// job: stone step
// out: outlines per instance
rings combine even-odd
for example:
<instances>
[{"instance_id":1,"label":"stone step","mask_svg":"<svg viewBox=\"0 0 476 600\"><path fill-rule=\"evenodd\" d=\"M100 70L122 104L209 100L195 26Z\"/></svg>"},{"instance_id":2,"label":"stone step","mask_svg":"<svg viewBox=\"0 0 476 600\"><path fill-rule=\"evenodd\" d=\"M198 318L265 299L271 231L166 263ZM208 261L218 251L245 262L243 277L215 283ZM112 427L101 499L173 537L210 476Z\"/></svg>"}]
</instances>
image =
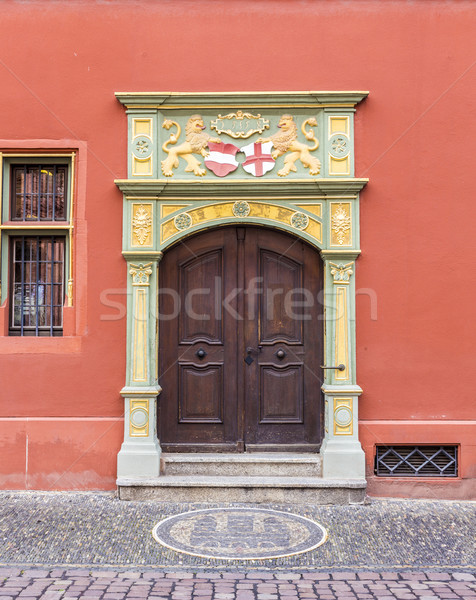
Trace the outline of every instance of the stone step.
<instances>
[{"instance_id":1,"label":"stone step","mask_svg":"<svg viewBox=\"0 0 476 600\"><path fill-rule=\"evenodd\" d=\"M366 481L358 479L325 479L317 477L303 477L211 476L196 475L180 476L164 475L154 479L136 478L121 478L117 480L119 496L121 500L154 500L166 502L236 502L290 504L357 504L365 501Z\"/></svg>"},{"instance_id":2,"label":"stone step","mask_svg":"<svg viewBox=\"0 0 476 600\"><path fill-rule=\"evenodd\" d=\"M319 477L321 473L321 459L319 454L271 453L229 454L199 453L162 453L162 471L164 475L176 475L187 476L191 475L220 476L261 476L265 474L270 477Z\"/></svg>"}]
</instances>

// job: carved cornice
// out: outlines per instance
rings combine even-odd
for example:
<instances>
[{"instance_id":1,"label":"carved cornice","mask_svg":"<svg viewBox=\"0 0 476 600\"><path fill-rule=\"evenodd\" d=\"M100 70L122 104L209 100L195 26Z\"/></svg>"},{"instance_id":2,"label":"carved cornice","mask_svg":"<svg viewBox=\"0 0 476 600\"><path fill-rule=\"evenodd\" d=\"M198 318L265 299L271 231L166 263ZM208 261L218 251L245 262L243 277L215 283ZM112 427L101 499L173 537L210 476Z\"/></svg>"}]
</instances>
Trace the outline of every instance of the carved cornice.
<instances>
[{"instance_id":1,"label":"carved cornice","mask_svg":"<svg viewBox=\"0 0 476 600\"><path fill-rule=\"evenodd\" d=\"M204 93L140 92L119 92L115 93L117 100L127 107L162 108L221 108L257 108L262 107L279 108L293 106L293 108L306 107L323 107L327 106L334 107L353 107L368 95L369 91L319 91L273 92L208 92Z\"/></svg>"},{"instance_id":2,"label":"carved cornice","mask_svg":"<svg viewBox=\"0 0 476 600\"><path fill-rule=\"evenodd\" d=\"M181 180L157 179L153 180L123 179L118 179L114 181L122 192L129 196L139 196L143 195L161 197L172 197L192 195L196 198L207 197L218 193L224 195L257 197L275 195L282 195L291 199L297 196L307 195L311 198L323 194L358 194L368 182L368 178L338 178L300 179L272 181L249 180L206 180L197 178L196 180Z\"/></svg>"}]
</instances>

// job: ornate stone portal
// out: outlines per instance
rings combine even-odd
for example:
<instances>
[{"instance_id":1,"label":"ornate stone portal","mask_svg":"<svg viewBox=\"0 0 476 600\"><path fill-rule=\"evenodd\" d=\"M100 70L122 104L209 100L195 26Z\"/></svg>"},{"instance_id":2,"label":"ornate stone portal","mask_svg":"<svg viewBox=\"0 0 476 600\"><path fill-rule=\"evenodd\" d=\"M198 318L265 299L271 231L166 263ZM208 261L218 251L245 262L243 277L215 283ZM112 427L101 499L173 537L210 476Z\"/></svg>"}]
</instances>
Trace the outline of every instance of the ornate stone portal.
<instances>
[{"instance_id":1,"label":"ornate stone portal","mask_svg":"<svg viewBox=\"0 0 476 600\"><path fill-rule=\"evenodd\" d=\"M123 254L128 264L127 376L122 393L125 400L125 437L118 459L118 482L127 478L159 478L161 449L156 432L156 399L162 390L158 384L157 359L159 330L156 320L159 260L171 244L204 229L239 223L260 225L280 229L305 240L319 251L324 263L325 367L323 389L325 396L325 436L321 449L324 479L365 479L364 456L358 438L358 399L362 389L356 383L355 360L355 260L359 254L359 193L368 180L354 178L353 119L356 104L366 97L367 92L307 92L301 93L172 94L162 93L116 93L117 98L128 110L128 179L115 181L124 196L124 231Z\"/></svg>"}]
</instances>

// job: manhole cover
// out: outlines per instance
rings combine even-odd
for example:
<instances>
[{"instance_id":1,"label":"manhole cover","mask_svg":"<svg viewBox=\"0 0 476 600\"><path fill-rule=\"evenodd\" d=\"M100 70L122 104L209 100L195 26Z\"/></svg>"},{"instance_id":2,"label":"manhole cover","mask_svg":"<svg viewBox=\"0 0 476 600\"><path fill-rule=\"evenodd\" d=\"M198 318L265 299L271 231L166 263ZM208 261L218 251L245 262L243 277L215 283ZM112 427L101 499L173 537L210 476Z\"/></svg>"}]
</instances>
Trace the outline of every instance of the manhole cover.
<instances>
[{"instance_id":1,"label":"manhole cover","mask_svg":"<svg viewBox=\"0 0 476 600\"><path fill-rule=\"evenodd\" d=\"M176 515L165 519L157 524L153 530L153 536L159 543L176 551L205 558L213 558L235 560L247 560L276 558L290 556L312 550L323 544L327 538L327 532L321 525L309 519L295 514L272 510L252 508L230 508L228 509L209 509L193 511Z\"/></svg>"}]
</instances>

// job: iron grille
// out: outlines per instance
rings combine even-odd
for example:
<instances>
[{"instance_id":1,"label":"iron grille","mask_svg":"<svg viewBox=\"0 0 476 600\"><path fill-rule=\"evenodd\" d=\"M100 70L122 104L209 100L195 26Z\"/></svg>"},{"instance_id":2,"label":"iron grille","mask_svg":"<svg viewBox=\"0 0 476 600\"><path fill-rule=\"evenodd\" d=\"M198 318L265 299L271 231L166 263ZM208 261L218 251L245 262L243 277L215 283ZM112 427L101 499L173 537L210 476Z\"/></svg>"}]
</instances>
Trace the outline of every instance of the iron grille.
<instances>
[{"instance_id":1,"label":"iron grille","mask_svg":"<svg viewBox=\"0 0 476 600\"><path fill-rule=\"evenodd\" d=\"M458 469L458 454L456 445L447 446L376 446L375 470L376 476L395 477L456 477Z\"/></svg>"},{"instance_id":2,"label":"iron grille","mask_svg":"<svg viewBox=\"0 0 476 600\"><path fill-rule=\"evenodd\" d=\"M64 298L64 237L50 236L24 236L12 238L12 303L10 335L51 336L62 335L62 309Z\"/></svg>"},{"instance_id":3,"label":"iron grille","mask_svg":"<svg viewBox=\"0 0 476 600\"><path fill-rule=\"evenodd\" d=\"M66 221L65 207L67 176L67 165L23 165L12 167L12 174L11 215L13 221Z\"/></svg>"}]
</instances>

